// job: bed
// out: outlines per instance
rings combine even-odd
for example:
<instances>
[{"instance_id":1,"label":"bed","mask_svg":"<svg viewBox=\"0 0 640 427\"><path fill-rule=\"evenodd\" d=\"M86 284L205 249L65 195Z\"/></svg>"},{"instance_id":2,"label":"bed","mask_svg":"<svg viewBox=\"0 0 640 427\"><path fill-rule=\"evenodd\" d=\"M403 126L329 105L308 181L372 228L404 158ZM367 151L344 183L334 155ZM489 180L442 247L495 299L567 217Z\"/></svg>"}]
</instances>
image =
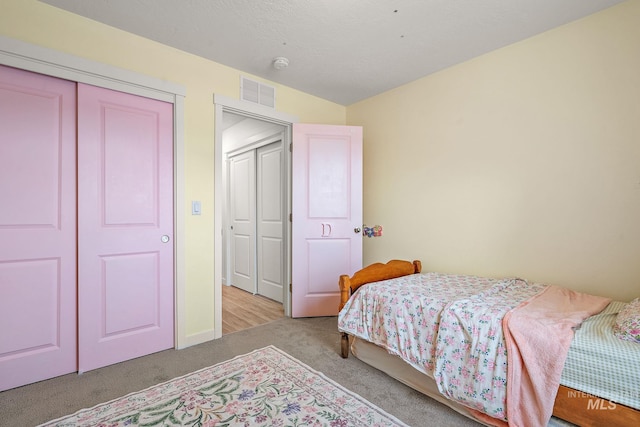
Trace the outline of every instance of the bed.
<instances>
[{"instance_id":1,"label":"bed","mask_svg":"<svg viewBox=\"0 0 640 427\"><path fill-rule=\"evenodd\" d=\"M492 279L470 276L423 273L420 261L393 260L385 264L372 264L351 276L343 275L339 279L340 299L338 326L341 333L341 354L345 359L350 354L484 425L564 425L561 420L581 426L621 426L640 425L640 344L615 338L611 332L612 323L626 304L557 287L528 282L520 278ZM473 371L472 365L485 372Z\"/></svg>"}]
</instances>

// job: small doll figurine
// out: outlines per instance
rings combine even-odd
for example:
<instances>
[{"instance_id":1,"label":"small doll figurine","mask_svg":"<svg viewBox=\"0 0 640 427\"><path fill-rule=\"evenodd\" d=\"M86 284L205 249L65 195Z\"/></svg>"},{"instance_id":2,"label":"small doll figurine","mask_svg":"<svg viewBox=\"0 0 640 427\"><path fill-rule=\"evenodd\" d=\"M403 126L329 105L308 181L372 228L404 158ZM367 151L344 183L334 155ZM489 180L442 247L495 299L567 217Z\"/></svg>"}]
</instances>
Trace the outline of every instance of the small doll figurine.
<instances>
[{"instance_id":1,"label":"small doll figurine","mask_svg":"<svg viewBox=\"0 0 640 427\"><path fill-rule=\"evenodd\" d=\"M373 226L375 227L371 227L363 226L363 235L364 235L370 238L373 237L377 237L382 236L382 226L378 225Z\"/></svg>"}]
</instances>

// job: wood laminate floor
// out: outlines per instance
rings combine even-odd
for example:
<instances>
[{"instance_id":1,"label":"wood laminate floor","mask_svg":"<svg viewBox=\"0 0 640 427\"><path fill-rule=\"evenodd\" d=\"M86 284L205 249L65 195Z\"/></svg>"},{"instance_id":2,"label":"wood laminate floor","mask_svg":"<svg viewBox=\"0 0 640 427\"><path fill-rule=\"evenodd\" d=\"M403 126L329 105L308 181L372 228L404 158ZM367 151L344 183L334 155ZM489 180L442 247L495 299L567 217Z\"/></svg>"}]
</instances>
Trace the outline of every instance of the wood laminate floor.
<instances>
[{"instance_id":1,"label":"wood laminate floor","mask_svg":"<svg viewBox=\"0 0 640 427\"><path fill-rule=\"evenodd\" d=\"M259 295L255 295L235 287L222 285L222 331L223 335L256 326L276 320L284 316L284 309L282 304L265 297Z\"/></svg>"}]
</instances>

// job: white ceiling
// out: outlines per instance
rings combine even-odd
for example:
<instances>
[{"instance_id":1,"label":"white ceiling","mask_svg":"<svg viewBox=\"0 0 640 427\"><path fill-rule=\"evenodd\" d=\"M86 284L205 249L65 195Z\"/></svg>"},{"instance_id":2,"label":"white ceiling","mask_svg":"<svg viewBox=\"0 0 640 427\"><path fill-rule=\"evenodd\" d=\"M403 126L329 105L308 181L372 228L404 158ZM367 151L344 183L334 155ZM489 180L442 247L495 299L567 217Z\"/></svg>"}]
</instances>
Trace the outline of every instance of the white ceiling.
<instances>
[{"instance_id":1,"label":"white ceiling","mask_svg":"<svg viewBox=\"0 0 640 427\"><path fill-rule=\"evenodd\" d=\"M46 3L231 67L346 106L378 94L466 60L575 20L622 2L620 0L305 0L40 0ZM273 58L285 56L291 62L287 68L279 71L272 67Z\"/></svg>"}]
</instances>

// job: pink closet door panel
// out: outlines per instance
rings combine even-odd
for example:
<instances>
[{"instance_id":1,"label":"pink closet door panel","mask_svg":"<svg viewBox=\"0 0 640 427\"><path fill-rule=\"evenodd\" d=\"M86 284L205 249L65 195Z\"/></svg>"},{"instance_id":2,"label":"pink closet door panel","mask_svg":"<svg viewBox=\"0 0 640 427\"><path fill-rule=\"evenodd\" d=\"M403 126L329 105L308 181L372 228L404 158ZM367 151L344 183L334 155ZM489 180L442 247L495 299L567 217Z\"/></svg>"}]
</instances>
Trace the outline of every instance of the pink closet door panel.
<instances>
[{"instance_id":1,"label":"pink closet door panel","mask_svg":"<svg viewBox=\"0 0 640 427\"><path fill-rule=\"evenodd\" d=\"M75 371L77 366L76 329L76 115L76 83L11 68L0 66L0 391Z\"/></svg>"},{"instance_id":2,"label":"pink closet door panel","mask_svg":"<svg viewBox=\"0 0 640 427\"><path fill-rule=\"evenodd\" d=\"M173 252L173 114L171 104L91 86L78 84L79 115L78 177L79 283L79 368L81 372L173 347L174 339Z\"/></svg>"}]
</instances>

